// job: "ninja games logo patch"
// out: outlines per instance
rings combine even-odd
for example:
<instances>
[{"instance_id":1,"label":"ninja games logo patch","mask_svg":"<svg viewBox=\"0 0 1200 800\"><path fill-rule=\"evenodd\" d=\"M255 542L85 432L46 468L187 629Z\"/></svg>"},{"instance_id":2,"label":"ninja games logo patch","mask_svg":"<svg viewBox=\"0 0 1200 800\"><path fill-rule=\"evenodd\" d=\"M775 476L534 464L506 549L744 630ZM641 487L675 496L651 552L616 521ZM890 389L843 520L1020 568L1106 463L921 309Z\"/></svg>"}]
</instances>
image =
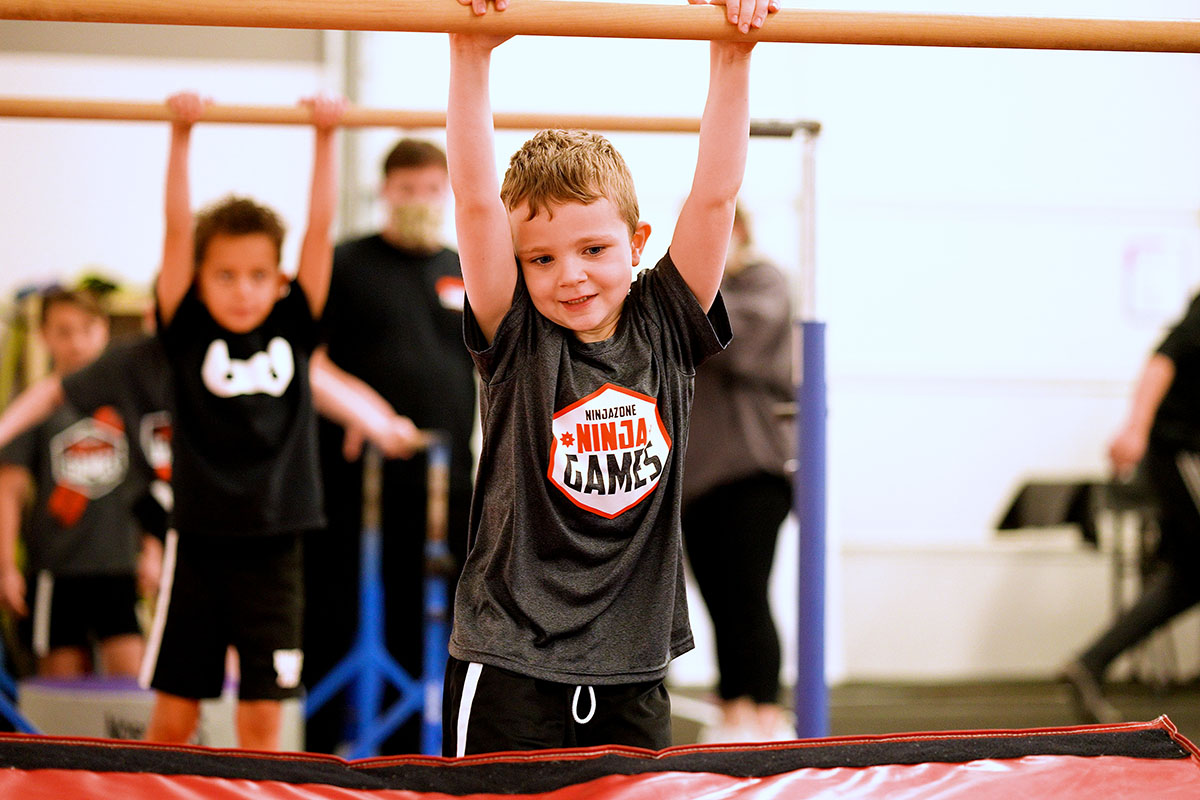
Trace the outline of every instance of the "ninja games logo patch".
<instances>
[{"instance_id":1,"label":"ninja games logo patch","mask_svg":"<svg viewBox=\"0 0 1200 800\"><path fill-rule=\"evenodd\" d=\"M76 492L89 499L95 499L108 493L124 479L128 468L128 447L119 417L112 421L102 414L108 407L97 412L96 416L82 419L55 435L50 442L51 469L56 485L70 487Z\"/></svg>"},{"instance_id":2,"label":"ninja games logo patch","mask_svg":"<svg viewBox=\"0 0 1200 800\"><path fill-rule=\"evenodd\" d=\"M46 501L47 510L65 529L79 523L91 500L105 496L124 480L128 469L128 451L123 420L112 406L102 406L91 417L81 419L55 435L50 441L51 472L55 484Z\"/></svg>"},{"instance_id":3,"label":"ninja games logo patch","mask_svg":"<svg viewBox=\"0 0 1200 800\"><path fill-rule=\"evenodd\" d=\"M552 421L553 441L547 478L579 507L607 518L614 518L641 502L656 488L671 447L671 441L658 413L657 404L653 398L606 383L598 390L556 413Z\"/></svg>"}]
</instances>

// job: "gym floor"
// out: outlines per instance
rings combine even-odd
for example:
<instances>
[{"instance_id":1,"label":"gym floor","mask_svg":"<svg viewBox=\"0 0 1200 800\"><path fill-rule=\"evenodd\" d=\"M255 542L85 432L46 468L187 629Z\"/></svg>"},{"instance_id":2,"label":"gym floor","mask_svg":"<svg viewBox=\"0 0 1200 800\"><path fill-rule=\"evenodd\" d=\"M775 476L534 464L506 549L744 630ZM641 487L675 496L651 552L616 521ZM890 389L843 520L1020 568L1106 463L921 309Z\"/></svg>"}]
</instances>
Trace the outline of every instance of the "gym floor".
<instances>
[{"instance_id":1,"label":"gym floor","mask_svg":"<svg viewBox=\"0 0 1200 800\"><path fill-rule=\"evenodd\" d=\"M1061 683L1022 681L931 684L844 684L830 688L830 736L905 732L992 729L1021 729L1082 724L1074 715L1067 690ZM1161 689L1142 683L1118 683L1107 686L1108 696L1130 721L1147 721L1166 714L1187 739L1200 744L1200 681ZM696 720L677 715L674 729L677 744L697 742L701 726ZM706 699L702 691L674 688L671 696L698 700Z\"/></svg>"}]
</instances>

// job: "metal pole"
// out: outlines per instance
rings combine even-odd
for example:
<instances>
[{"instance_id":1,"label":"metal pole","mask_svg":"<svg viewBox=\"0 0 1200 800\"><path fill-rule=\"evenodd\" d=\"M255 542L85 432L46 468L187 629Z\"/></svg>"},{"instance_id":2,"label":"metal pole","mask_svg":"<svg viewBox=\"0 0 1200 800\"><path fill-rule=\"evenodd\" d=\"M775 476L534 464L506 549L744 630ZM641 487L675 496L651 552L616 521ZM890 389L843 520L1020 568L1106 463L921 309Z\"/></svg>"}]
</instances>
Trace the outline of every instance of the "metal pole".
<instances>
[{"instance_id":1,"label":"metal pole","mask_svg":"<svg viewBox=\"0 0 1200 800\"><path fill-rule=\"evenodd\" d=\"M828 692L825 678L826 464L825 324L813 321L800 321L798 325L802 366L801 380L797 390L798 467L795 484L795 508L799 529L798 608L799 631L795 704L798 735L803 738L817 738L829 735Z\"/></svg>"},{"instance_id":2,"label":"metal pole","mask_svg":"<svg viewBox=\"0 0 1200 800\"><path fill-rule=\"evenodd\" d=\"M798 365L796 394L797 416L797 468L794 493L794 510L799 526L797 676L794 694L797 734L803 738L819 738L829 735L828 689L825 674L826 514L826 431L827 399L825 375L825 324L816 320L815 175L815 143L818 129L806 131L803 140L801 172L801 234L799 295L794 306L800 312L796 325Z\"/></svg>"}]
</instances>

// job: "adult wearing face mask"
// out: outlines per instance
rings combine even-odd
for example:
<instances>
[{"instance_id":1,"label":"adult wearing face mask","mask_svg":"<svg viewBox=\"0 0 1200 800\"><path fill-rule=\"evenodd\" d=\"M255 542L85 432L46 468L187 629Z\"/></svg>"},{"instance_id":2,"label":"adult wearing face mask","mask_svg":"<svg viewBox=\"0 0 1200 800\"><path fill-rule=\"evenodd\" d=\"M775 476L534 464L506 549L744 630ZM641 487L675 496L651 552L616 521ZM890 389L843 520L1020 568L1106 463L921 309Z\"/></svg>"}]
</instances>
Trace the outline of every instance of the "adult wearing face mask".
<instances>
[{"instance_id":1,"label":"adult wearing face mask","mask_svg":"<svg viewBox=\"0 0 1200 800\"><path fill-rule=\"evenodd\" d=\"M438 146L426 141L403 139L385 156L381 197L389 215L381 231L341 243L335 250L333 273L324 316L325 352L334 366L371 386L398 413L409 417L418 429L446 430L452 439L448 544L460 565L465 552L472 469L470 442L474 422L475 390L473 367L462 339L463 286L457 253L442 244L442 224L450 196L445 154ZM362 470L356 434L322 423L320 437L328 529L312 533L306 543L307 570L304 683L310 689L348 652L356 631L359 544L362 527ZM426 464L423 452L385 462L382 501L383 570L388 650L414 678L422 673L422 579L426 500ZM306 746L309 751L332 752L346 736L347 702L344 694L334 698L307 722ZM381 747L383 753L419 752L419 713Z\"/></svg>"}]
</instances>

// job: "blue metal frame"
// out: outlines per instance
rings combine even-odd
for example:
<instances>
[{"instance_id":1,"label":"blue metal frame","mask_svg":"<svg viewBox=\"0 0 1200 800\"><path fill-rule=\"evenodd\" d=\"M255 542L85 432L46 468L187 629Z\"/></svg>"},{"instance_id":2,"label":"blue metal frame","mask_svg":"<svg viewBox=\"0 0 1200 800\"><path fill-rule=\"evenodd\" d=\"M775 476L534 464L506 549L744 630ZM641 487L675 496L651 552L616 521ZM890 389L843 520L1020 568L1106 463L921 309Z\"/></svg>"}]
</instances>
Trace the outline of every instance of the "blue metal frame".
<instances>
[{"instance_id":1,"label":"blue metal frame","mask_svg":"<svg viewBox=\"0 0 1200 800\"><path fill-rule=\"evenodd\" d=\"M822 126L813 122L803 128L801 172L800 257L794 309L798 312L796 328L798 355L796 397L797 469L793 502L799 529L797 672L794 698L797 734L805 739L829 736L828 690L825 673L826 531L826 425L827 409L825 323L817 322L816 307L815 145Z\"/></svg>"},{"instance_id":2,"label":"blue metal frame","mask_svg":"<svg viewBox=\"0 0 1200 800\"><path fill-rule=\"evenodd\" d=\"M795 702L797 734L804 739L829 736L828 690L825 677L826 441L825 323L807 321L799 323L802 362L801 379L797 389L798 468L796 476L794 505L799 527L798 618L798 652Z\"/></svg>"},{"instance_id":3,"label":"blue metal frame","mask_svg":"<svg viewBox=\"0 0 1200 800\"><path fill-rule=\"evenodd\" d=\"M4 660L5 653L2 641L0 641L0 713L18 732L30 734L40 733L17 708L15 704L18 693L18 688L14 680L4 668L2 664Z\"/></svg>"},{"instance_id":4,"label":"blue metal frame","mask_svg":"<svg viewBox=\"0 0 1200 800\"><path fill-rule=\"evenodd\" d=\"M382 467L379 453L370 447L364 457L364 527L361 547L359 615L357 636L348 654L309 692L304 706L307 718L339 692L349 689L354 705L354 737L347 757L354 759L375 756L381 743L413 714L424 709L421 736L422 753L441 754L441 696L448 638L446 578L436 570L428 570L425 580L425 636L424 677L418 681L408 674L386 649L381 552L380 502ZM429 472L449 470L449 444L442 436L429 436L427 459ZM444 538L427 542L425 552L427 565L449 555ZM385 712L381 713L384 689L390 684L400 696Z\"/></svg>"}]
</instances>

